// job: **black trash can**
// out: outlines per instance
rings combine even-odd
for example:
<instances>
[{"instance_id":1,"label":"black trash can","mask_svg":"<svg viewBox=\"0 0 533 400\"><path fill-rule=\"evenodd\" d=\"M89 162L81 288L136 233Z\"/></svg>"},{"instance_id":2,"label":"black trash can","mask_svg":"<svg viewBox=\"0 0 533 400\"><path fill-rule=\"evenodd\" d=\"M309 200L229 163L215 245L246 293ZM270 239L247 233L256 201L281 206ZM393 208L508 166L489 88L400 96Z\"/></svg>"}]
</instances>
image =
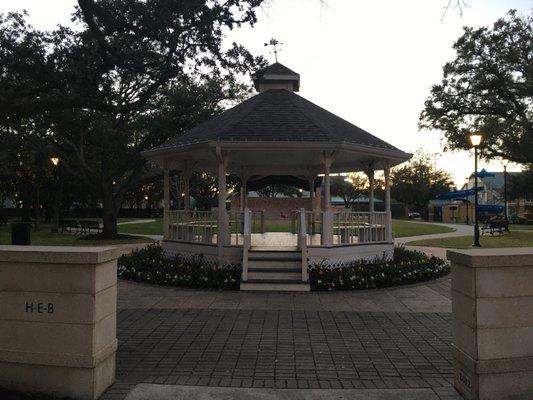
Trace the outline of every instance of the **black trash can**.
<instances>
[{"instance_id":1,"label":"black trash can","mask_svg":"<svg viewBox=\"0 0 533 400\"><path fill-rule=\"evenodd\" d=\"M31 229L31 223L13 223L11 227L11 245L30 245L31 243L30 235Z\"/></svg>"}]
</instances>

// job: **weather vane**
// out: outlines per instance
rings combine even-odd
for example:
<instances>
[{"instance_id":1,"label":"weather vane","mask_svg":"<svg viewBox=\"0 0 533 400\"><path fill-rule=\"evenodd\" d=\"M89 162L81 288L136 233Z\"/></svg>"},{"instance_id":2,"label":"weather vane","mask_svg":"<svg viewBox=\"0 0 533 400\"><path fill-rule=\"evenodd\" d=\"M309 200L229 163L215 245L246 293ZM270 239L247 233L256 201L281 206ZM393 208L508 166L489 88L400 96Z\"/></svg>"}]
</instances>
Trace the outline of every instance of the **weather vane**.
<instances>
[{"instance_id":1,"label":"weather vane","mask_svg":"<svg viewBox=\"0 0 533 400\"><path fill-rule=\"evenodd\" d=\"M282 43L277 40L273 38L267 43L264 43L264 46L271 46L275 57L275 61L278 62L278 51L280 51L281 50L277 47L283 45L283 43Z\"/></svg>"}]
</instances>

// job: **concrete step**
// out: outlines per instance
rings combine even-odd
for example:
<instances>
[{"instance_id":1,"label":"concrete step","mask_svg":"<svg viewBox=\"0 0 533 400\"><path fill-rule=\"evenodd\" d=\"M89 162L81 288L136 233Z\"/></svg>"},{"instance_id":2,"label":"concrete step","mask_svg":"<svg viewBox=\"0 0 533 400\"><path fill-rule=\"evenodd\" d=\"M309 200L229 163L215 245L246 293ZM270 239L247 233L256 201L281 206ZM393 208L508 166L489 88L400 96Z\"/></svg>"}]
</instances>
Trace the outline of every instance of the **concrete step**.
<instances>
[{"instance_id":1,"label":"concrete step","mask_svg":"<svg viewBox=\"0 0 533 400\"><path fill-rule=\"evenodd\" d=\"M245 291L310 291L310 287L309 283L298 281L261 280L250 280L245 281L241 281L240 286L240 290Z\"/></svg>"},{"instance_id":2,"label":"concrete step","mask_svg":"<svg viewBox=\"0 0 533 400\"><path fill-rule=\"evenodd\" d=\"M301 252L297 251L262 251L250 250L248 254L249 260L272 260L279 261L301 260Z\"/></svg>"},{"instance_id":3,"label":"concrete step","mask_svg":"<svg viewBox=\"0 0 533 400\"><path fill-rule=\"evenodd\" d=\"M276 252L280 253L287 252L293 253L291 252L299 252L298 246L251 246L251 251L266 252Z\"/></svg>"},{"instance_id":4,"label":"concrete step","mask_svg":"<svg viewBox=\"0 0 533 400\"><path fill-rule=\"evenodd\" d=\"M257 258L251 259L249 257L249 268L266 269L293 269L298 268L296 269L301 269L301 260L270 259L255 259Z\"/></svg>"},{"instance_id":5,"label":"concrete step","mask_svg":"<svg viewBox=\"0 0 533 400\"><path fill-rule=\"evenodd\" d=\"M267 280L286 281L290 282L295 281L302 278L302 274L300 270L300 272L278 272L280 271L270 272L261 271L254 270L256 271L248 271L248 280L254 280L263 281Z\"/></svg>"},{"instance_id":6,"label":"concrete step","mask_svg":"<svg viewBox=\"0 0 533 400\"><path fill-rule=\"evenodd\" d=\"M283 272L288 273L301 272L301 265L299 264L295 267L277 267L273 266L263 267L249 266L248 271L251 272Z\"/></svg>"}]
</instances>

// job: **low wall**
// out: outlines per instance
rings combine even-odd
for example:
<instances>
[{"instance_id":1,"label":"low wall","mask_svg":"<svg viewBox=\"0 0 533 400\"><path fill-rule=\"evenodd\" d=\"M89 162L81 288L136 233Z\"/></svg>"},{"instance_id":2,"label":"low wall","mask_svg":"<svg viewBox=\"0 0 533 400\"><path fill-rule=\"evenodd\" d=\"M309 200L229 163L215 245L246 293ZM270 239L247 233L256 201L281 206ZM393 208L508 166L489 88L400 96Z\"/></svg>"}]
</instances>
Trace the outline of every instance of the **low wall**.
<instances>
[{"instance_id":1,"label":"low wall","mask_svg":"<svg viewBox=\"0 0 533 400\"><path fill-rule=\"evenodd\" d=\"M22 391L39 391L55 396L95 400L115 381L116 323L117 274L116 259L116 249L112 247L84 247L0 246L0 386Z\"/></svg>"},{"instance_id":2,"label":"low wall","mask_svg":"<svg viewBox=\"0 0 533 400\"><path fill-rule=\"evenodd\" d=\"M514 399L533 399L533 248L514 248L510 249L476 249L461 251L448 251L447 256L451 262L452 287L454 382L456 389L467 399L497 400Z\"/></svg>"}]
</instances>

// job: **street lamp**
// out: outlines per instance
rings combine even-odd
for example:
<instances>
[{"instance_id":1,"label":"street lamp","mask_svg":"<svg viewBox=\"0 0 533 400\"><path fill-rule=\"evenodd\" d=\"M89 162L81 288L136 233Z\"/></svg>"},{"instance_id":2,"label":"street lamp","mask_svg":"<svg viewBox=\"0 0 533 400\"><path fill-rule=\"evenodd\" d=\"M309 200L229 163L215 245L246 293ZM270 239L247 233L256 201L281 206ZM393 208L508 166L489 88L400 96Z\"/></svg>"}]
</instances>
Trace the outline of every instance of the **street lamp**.
<instances>
[{"instance_id":1,"label":"street lamp","mask_svg":"<svg viewBox=\"0 0 533 400\"><path fill-rule=\"evenodd\" d=\"M475 167L474 170L475 181L474 188L475 203L474 208L474 242L472 246L477 247L481 247L479 239L480 233L479 235L478 212L478 174L477 170L478 158L478 146L481 144L482 136L479 132L475 132L469 136L470 142L474 148Z\"/></svg>"},{"instance_id":2,"label":"street lamp","mask_svg":"<svg viewBox=\"0 0 533 400\"><path fill-rule=\"evenodd\" d=\"M504 168L504 215L506 221L508 218L508 210L507 191L507 167L509 163L508 159L503 158L502 160L502 164Z\"/></svg>"},{"instance_id":3,"label":"street lamp","mask_svg":"<svg viewBox=\"0 0 533 400\"><path fill-rule=\"evenodd\" d=\"M59 157L54 155L50 157L50 161L54 167L53 175L54 179L54 187L55 191L54 196L54 202L53 209L52 224L51 233L58 233L59 229L60 205L61 192L62 190L60 182L58 175L59 164L60 160Z\"/></svg>"}]
</instances>

